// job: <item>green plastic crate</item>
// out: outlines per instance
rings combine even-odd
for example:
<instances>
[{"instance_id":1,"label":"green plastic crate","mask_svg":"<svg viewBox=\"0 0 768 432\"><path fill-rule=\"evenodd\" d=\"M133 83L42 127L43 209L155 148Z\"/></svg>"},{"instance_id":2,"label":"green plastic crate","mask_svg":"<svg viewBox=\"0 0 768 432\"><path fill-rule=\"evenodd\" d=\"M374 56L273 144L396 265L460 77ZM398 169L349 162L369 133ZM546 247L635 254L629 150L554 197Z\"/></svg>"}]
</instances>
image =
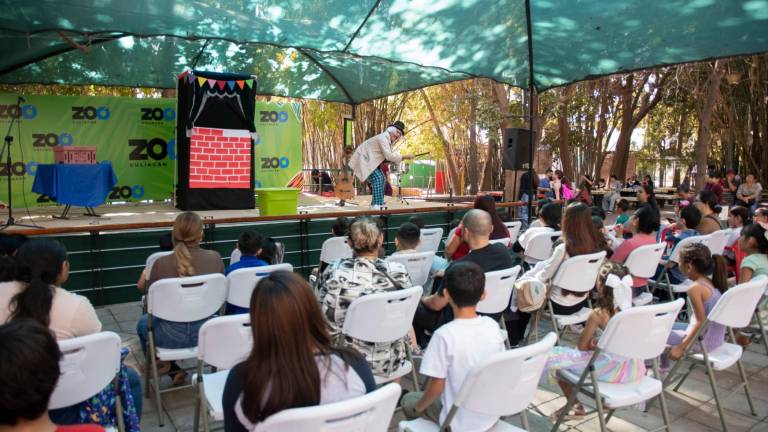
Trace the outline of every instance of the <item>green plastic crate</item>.
<instances>
[{"instance_id":1,"label":"green plastic crate","mask_svg":"<svg viewBox=\"0 0 768 432\"><path fill-rule=\"evenodd\" d=\"M284 188L258 188L254 190L258 196L258 204L260 216L269 216L292 215L297 214L298 198L299 189L295 188Z\"/></svg>"}]
</instances>

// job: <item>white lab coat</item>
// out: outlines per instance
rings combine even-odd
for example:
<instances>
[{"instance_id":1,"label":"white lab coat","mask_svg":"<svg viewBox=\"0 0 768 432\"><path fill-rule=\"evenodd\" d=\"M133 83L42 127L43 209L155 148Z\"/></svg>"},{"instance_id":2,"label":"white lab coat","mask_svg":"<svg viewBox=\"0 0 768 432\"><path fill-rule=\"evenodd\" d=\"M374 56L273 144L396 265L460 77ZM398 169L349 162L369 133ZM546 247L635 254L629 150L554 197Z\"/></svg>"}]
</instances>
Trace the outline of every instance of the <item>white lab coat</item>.
<instances>
[{"instance_id":1,"label":"white lab coat","mask_svg":"<svg viewBox=\"0 0 768 432\"><path fill-rule=\"evenodd\" d=\"M349 161L349 166L360 181L365 181L370 175L382 162L386 160L397 163L402 162L402 157L399 153L392 151L389 133L385 132L374 136L363 142L355 151Z\"/></svg>"}]
</instances>

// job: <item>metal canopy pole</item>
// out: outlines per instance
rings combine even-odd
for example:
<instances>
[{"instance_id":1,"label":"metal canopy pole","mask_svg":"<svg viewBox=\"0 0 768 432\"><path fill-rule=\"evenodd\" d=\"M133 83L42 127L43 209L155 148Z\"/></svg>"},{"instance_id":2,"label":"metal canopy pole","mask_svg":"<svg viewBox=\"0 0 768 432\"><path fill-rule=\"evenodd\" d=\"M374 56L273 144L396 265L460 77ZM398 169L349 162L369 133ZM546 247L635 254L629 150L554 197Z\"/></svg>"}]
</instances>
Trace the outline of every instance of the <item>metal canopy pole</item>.
<instances>
[{"instance_id":1,"label":"metal canopy pole","mask_svg":"<svg viewBox=\"0 0 768 432\"><path fill-rule=\"evenodd\" d=\"M529 70L529 81L528 86L529 96L528 100L529 106L529 126L530 130L529 139L529 150L528 173L529 177L528 192L528 201L527 205L528 209L527 222L530 225L532 218L532 203L535 196L534 191L533 170L535 133L534 124L534 98L535 90L534 77L533 54L532 30L531 21L530 0L525 0L526 25L527 31L527 38Z\"/></svg>"}]
</instances>

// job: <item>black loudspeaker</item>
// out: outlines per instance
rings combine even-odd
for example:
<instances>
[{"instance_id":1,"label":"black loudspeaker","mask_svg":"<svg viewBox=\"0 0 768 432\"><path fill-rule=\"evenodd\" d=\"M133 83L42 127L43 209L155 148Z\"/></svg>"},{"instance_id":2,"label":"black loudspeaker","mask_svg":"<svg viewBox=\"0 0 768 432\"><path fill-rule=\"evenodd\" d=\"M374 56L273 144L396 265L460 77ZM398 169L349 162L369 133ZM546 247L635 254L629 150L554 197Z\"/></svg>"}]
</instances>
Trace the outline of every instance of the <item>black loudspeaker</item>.
<instances>
[{"instance_id":1,"label":"black loudspeaker","mask_svg":"<svg viewBox=\"0 0 768 432\"><path fill-rule=\"evenodd\" d=\"M532 130L515 128L503 129L503 141L502 166L504 170L519 170L524 169L524 164L528 164L530 159L530 141L532 138Z\"/></svg>"}]
</instances>

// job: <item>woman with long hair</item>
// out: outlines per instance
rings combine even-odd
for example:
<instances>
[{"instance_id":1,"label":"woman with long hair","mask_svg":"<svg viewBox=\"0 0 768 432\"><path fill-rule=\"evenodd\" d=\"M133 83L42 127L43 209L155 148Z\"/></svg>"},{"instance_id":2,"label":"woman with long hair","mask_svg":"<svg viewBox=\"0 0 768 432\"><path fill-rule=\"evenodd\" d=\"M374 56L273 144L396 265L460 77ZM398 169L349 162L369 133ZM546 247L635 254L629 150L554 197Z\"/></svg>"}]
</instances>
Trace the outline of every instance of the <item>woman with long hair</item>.
<instances>
[{"instance_id":1,"label":"woman with long hair","mask_svg":"<svg viewBox=\"0 0 768 432\"><path fill-rule=\"evenodd\" d=\"M768 233L765 228L758 224L752 224L744 227L741 231L741 235L739 239L739 249L747 255L741 262L739 277L739 283L749 282L752 278L762 275L768 275Z\"/></svg>"},{"instance_id":2,"label":"woman with long hair","mask_svg":"<svg viewBox=\"0 0 768 432\"><path fill-rule=\"evenodd\" d=\"M720 221L718 216L721 209L716 195L713 191L707 190L702 190L698 195L694 204L701 213L702 217L700 222L696 228L700 235L707 235L712 233L721 229Z\"/></svg>"},{"instance_id":3,"label":"woman with long hair","mask_svg":"<svg viewBox=\"0 0 768 432\"><path fill-rule=\"evenodd\" d=\"M720 255L712 255L707 246L702 243L688 244L680 253L680 268L687 278L693 281L686 292L694 313L690 319L690 323L675 323L667 342L671 348L661 356L662 368L669 368L669 359L679 360L687 347L693 343L693 339L700 327L719 299L728 289L728 278L725 259ZM715 322L711 322L704 333L699 337L709 353L723 345L726 329L724 325ZM693 352L701 352L699 342L693 345Z\"/></svg>"},{"instance_id":4,"label":"woman with long hair","mask_svg":"<svg viewBox=\"0 0 768 432\"><path fill-rule=\"evenodd\" d=\"M368 364L360 354L350 349L335 347L328 331L324 317L308 283L296 273L279 270L262 279L256 286L250 300L250 327L254 346L248 358L230 370L224 389L223 404L225 432L242 432L249 431L270 416L285 409L313 406L346 400L375 390L375 382Z\"/></svg>"},{"instance_id":5,"label":"woman with long hair","mask_svg":"<svg viewBox=\"0 0 768 432\"><path fill-rule=\"evenodd\" d=\"M397 290L411 287L411 282L407 271L403 264L382 259L378 254L383 243L383 235L378 225L370 218L358 218L349 226L348 243L353 251L353 257L341 259L331 262L318 279L316 289L323 313L327 320L331 335L341 344L350 345L365 356L375 374L385 374L400 367L406 358L402 339L391 343L372 343L348 337L342 340L341 332L349 305L358 297L368 294Z\"/></svg>"},{"instance_id":6,"label":"woman with long hair","mask_svg":"<svg viewBox=\"0 0 768 432\"><path fill-rule=\"evenodd\" d=\"M173 253L158 259L154 264L150 272L150 278L147 284L150 290L154 283L161 279L193 276L217 273L224 273L225 269L220 255L216 251L201 249L200 244L203 237L203 223L199 215L193 212L183 212L176 217L172 231ZM175 349L192 347L197 345L199 327L211 317L193 322L174 322L154 317L153 322L153 332L155 345L159 347ZM175 373L178 368L169 362L158 362L159 373L164 374L174 370L173 380L175 385L182 385L187 375L182 371ZM143 351L147 353L147 315L143 315L137 324L137 331Z\"/></svg>"},{"instance_id":7,"label":"woman with long hair","mask_svg":"<svg viewBox=\"0 0 768 432\"><path fill-rule=\"evenodd\" d=\"M0 323L15 319L30 318L50 328L59 340L72 338L99 332L102 327L94 308L86 297L69 292L61 287L69 277L69 264L66 250L60 242L50 239L34 238L29 240L20 247L16 254L17 267L15 271L16 282L9 282L6 288L0 292Z\"/></svg>"},{"instance_id":8,"label":"woman with long hair","mask_svg":"<svg viewBox=\"0 0 768 432\"><path fill-rule=\"evenodd\" d=\"M535 267L524 274L522 278L535 277L546 283L553 277L564 260L570 257L594 253L601 251L600 243L592 220L591 209L582 203L574 203L567 207L562 224L562 237L554 249L550 258L544 261L537 263ZM553 304L554 312L559 315L569 315L578 311L587 304L587 293L577 293L568 291L553 285L550 295Z\"/></svg>"},{"instance_id":9,"label":"woman with long hair","mask_svg":"<svg viewBox=\"0 0 768 432\"><path fill-rule=\"evenodd\" d=\"M658 213L660 213L660 208L655 198L654 190L652 186L647 184L641 184L637 191L637 200L640 206L647 206L651 208Z\"/></svg>"},{"instance_id":10,"label":"woman with long hair","mask_svg":"<svg viewBox=\"0 0 768 432\"><path fill-rule=\"evenodd\" d=\"M493 230L490 235L490 240L502 239L510 237L510 232L499 215L496 210L495 199L489 194L477 196L473 204L473 208L483 210L491 215ZM445 252L445 256L450 258L453 262L465 256L469 253L469 246L462 239L461 233L462 229L461 223L456 229L451 241L446 245Z\"/></svg>"}]
</instances>

